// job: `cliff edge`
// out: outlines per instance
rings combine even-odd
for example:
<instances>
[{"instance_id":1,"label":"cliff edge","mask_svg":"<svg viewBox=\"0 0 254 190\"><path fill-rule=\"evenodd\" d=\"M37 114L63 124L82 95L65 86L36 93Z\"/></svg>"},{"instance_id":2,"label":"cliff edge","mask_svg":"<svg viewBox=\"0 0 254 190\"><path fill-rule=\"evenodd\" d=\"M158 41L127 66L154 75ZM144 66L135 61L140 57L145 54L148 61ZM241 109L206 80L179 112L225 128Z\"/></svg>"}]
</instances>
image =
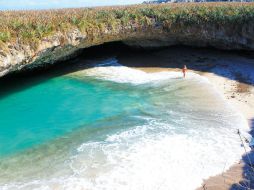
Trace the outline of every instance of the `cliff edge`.
<instances>
[{"instance_id":1,"label":"cliff edge","mask_svg":"<svg viewBox=\"0 0 254 190\"><path fill-rule=\"evenodd\" d=\"M26 69L31 69L44 66L72 58L81 49L96 45L102 44L106 42L121 41L131 46L148 48L159 47L174 45L187 45L201 47L213 47L221 49L254 50L254 3L184 3L182 4L141 5L118 7L108 7L76 9L47 10L43 11L4 11L0 12L0 77L6 75L11 72Z\"/></svg>"}]
</instances>

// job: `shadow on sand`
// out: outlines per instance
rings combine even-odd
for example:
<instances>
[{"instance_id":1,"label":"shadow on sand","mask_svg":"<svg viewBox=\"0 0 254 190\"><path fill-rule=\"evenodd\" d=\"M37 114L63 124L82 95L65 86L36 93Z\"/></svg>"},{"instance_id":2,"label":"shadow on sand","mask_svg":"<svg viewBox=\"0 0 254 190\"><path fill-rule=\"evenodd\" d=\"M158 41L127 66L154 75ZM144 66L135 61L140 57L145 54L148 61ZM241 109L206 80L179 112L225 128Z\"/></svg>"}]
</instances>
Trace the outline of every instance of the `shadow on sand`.
<instances>
[{"instance_id":1,"label":"shadow on sand","mask_svg":"<svg viewBox=\"0 0 254 190\"><path fill-rule=\"evenodd\" d=\"M252 150L246 154L242 157L243 163L244 164L242 169L242 176L243 180L242 180L238 183L233 184L230 188L230 190L253 190L254 188L254 150L252 146ZM254 119L252 119L251 122L251 128L250 132L249 132L252 138L254 138Z\"/></svg>"}]
</instances>

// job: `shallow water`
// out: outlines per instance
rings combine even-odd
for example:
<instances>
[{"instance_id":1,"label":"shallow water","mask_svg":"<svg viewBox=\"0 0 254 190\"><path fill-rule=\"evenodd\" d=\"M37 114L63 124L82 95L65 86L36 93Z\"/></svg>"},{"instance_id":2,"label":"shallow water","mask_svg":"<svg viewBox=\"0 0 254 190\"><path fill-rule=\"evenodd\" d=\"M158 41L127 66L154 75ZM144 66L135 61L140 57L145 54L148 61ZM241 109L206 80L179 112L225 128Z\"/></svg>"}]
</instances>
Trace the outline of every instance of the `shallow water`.
<instances>
[{"instance_id":1,"label":"shallow water","mask_svg":"<svg viewBox=\"0 0 254 190\"><path fill-rule=\"evenodd\" d=\"M235 129L247 130L247 126L241 115L230 107L205 78L193 73L188 73L187 79L182 79L180 72L168 72L146 73L142 71L120 65L116 59L109 59L96 63L96 67L52 78L0 99L0 128L0 189L81 189L138 190L143 189L147 190L162 189L183 190L194 189L202 183L202 179L220 173L238 160L243 152Z\"/></svg>"}]
</instances>

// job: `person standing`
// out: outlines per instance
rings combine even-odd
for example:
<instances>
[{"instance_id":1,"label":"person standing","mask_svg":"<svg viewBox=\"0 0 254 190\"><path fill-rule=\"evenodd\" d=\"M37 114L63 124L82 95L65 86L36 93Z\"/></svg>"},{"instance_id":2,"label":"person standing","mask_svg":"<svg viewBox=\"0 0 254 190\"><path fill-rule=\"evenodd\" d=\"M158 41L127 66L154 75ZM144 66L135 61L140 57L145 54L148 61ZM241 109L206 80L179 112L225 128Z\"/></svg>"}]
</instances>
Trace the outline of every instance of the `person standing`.
<instances>
[{"instance_id":1,"label":"person standing","mask_svg":"<svg viewBox=\"0 0 254 190\"><path fill-rule=\"evenodd\" d=\"M184 79L186 77L187 67L185 64L182 70L183 74Z\"/></svg>"}]
</instances>

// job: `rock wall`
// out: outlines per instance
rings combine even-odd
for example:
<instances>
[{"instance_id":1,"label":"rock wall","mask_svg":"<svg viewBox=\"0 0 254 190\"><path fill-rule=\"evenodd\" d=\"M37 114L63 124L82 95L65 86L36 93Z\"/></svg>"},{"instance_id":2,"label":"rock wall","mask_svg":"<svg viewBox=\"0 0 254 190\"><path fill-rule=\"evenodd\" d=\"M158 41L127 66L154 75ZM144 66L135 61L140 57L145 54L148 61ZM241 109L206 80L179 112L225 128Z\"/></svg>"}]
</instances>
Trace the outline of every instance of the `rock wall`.
<instances>
[{"instance_id":1,"label":"rock wall","mask_svg":"<svg viewBox=\"0 0 254 190\"><path fill-rule=\"evenodd\" d=\"M76 55L79 50L89 47L102 44L106 42L121 41L128 45L138 47L148 48L161 47L175 45L187 45L197 47L214 47L220 49L254 50L254 22L239 25L235 24L221 25L219 26L215 24L191 25L174 25L166 26L161 23L157 23L155 20L147 26L139 26L134 23L132 23L124 27L120 25L114 28L108 28L101 31L94 31L92 35L85 32L82 32L77 29L64 33L59 32L49 37L42 39L39 45L36 49L29 45L20 44L18 41L15 43L0 44L0 77L6 75L11 72L26 69L32 69L38 67L43 67L61 61L70 59Z\"/></svg>"}]
</instances>

